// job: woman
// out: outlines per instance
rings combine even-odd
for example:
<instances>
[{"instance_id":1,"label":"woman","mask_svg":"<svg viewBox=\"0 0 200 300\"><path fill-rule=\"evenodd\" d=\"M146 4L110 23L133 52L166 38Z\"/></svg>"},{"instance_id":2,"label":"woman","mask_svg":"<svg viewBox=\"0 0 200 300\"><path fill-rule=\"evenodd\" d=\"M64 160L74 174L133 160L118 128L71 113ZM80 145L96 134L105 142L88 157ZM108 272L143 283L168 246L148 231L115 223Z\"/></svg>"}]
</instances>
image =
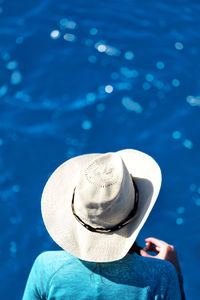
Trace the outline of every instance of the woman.
<instances>
[{"instance_id":1,"label":"woman","mask_svg":"<svg viewBox=\"0 0 200 300\"><path fill-rule=\"evenodd\" d=\"M158 164L149 156L142 152L129 149L114 153L82 155L71 159L62 164L50 177L44 189L42 197L42 214L45 226L53 239L63 250L45 252L39 255L33 266L26 285L23 300L48 299L112 299L116 296L120 299L180 299L185 297L179 281L180 276L180 269L174 248L162 241L152 238L146 239L146 249L140 249L135 242L139 232L144 224L158 196L161 184L161 173ZM150 256L149 251L157 251L157 256Z\"/></svg>"}]
</instances>

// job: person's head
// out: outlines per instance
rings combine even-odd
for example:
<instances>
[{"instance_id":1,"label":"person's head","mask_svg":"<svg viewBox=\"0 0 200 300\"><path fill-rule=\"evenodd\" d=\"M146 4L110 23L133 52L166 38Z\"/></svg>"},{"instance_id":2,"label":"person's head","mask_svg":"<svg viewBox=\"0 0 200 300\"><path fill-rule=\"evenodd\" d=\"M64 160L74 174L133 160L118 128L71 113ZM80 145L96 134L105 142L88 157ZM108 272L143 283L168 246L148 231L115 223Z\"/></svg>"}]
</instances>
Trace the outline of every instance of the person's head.
<instances>
[{"instance_id":1,"label":"person's head","mask_svg":"<svg viewBox=\"0 0 200 300\"><path fill-rule=\"evenodd\" d=\"M107 262L121 259L128 253L135 241L138 234L145 222L157 198L161 183L161 174L159 166L151 157L144 153L136 150L129 149L120 151L113 153L84 155L73 158L63 163L52 175L49 179L44 189L42 197L42 214L44 222L49 233L54 240L59 246L73 255L83 260L99 262Z\"/></svg>"}]
</instances>

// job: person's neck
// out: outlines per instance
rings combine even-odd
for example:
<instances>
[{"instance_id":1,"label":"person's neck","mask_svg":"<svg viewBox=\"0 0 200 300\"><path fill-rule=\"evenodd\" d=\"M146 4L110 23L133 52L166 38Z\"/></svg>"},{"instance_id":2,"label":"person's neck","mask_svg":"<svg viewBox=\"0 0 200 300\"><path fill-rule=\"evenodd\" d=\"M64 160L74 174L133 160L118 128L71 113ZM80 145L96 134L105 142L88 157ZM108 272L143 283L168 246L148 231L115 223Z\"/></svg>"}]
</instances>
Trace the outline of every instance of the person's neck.
<instances>
[{"instance_id":1,"label":"person's neck","mask_svg":"<svg viewBox=\"0 0 200 300\"><path fill-rule=\"evenodd\" d=\"M130 254L136 253L136 254L140 255L140 250L143 248L139 246L136 241L134 243L127 254L127 255Z\"/></svg>"}]
</instances>

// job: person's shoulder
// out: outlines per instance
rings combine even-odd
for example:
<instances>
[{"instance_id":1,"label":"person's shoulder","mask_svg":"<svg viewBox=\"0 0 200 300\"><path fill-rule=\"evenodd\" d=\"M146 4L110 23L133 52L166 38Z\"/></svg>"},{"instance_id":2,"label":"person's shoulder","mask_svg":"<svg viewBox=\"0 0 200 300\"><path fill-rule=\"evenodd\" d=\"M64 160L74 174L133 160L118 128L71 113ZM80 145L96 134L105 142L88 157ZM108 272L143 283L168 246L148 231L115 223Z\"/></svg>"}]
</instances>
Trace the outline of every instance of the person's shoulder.
<instances>
[{"instance_id":1,"label":"person's shoulder","mask_svg":"<svg viewBox=\"0 0 200 300\"><path fill-rule=\"evenodd\" d=\"M59 268L60 267L65 263L73 259L72 255L63 250L60 250L56 251L45 251L39 254L35 260L34 264L36 268L46 269L48 266L48 269L52 272Z\"/></svg>"},{"instance_id":2,"label":"person's shoulder","mask_svg":"<svg viewBox=\"0 0 200 300\"><path fill-rule=\"evenodd\" d=\"M138 259L141 265L149 274L153 274L152 273L159 277L160 276L170 277L171 276L177 276L175 267L169 262L165 260L154 258L145 257L141 256L138 256Z\"/></svg>"},{"instance_id":3,"label":"person's shoulder","mask_svg":"<svg viewBox=\"0 0 200 300\"><path fill-rule=\"evenodd\" d=\"M53 258L67 258L69 259L71 255L65 251L63 250L56 250L54 251L46 251L42 252L38 255L36 259L39 260L47 260Z\"/></svg>"}]
</instances>

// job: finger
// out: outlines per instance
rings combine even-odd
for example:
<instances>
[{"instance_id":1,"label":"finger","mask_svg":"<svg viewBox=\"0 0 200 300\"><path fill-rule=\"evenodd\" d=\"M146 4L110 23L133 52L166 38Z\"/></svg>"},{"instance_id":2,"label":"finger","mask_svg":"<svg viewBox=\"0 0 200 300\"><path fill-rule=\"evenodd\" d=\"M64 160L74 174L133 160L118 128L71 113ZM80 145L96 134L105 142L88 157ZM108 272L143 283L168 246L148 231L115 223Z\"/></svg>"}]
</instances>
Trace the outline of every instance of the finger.
<instances>
[{"instance_id":1,"label":"finger","mask_svg":"<svg viewBox=\"0 0 200 300\"><path fill-rule=\"evenodd\" d=\"M150 249L155 247L156 246L150 243L146 243L146 248L149 249Z\"/></svg>"},{"instance_id":2,"label":"finger","mask_svg":"<svg viewBox=\"0 0 200 300\"><path fill-rule=\"evenodd\" d=\"M158 247L162 247L167 244L163 241L152 237L148 237L150 238L146 238L145 240L148 244L149 243L156 245Z\"/></svg>"},{"instance_id":3,"label":"finger","mask_svg":"<svg viewBox=\"0 0 200 300\"><path fill-rule=\"evenodd\" d=\"M160 252L160 248L156 246L153 246L149 245L151 246L146 246L145 250L152 252L158 252L159 253Z\"/></svg>"},{"instance_id":4,"label":"finger","mask_svg":"<svg viewBox=\"0 0 200 300\"><path fill-rule=\"evenodd\" d=\"M155 257L150 255L143 249L140 250L140 255L144 257L148 257L153 258Z\"/></svg>"},{"instance_id":5,"label":"finger","mask_svg":"<svg viewBox=\"0 0 200 300\"><path fill-rule=\"evenodd\" d=\"M146 248L157 248L159 251L160 247L158 246L156 246L156 245L149 242L146 242Z\"/></svg>"},{"instance_id":6,"label":"finger","mask_svg":"<svg viewBox=\"0 0 200 300\"><path fill-rule=\"evenodd\" d=\"M152 243L148 241L146 241L146 247L155 247L155 244Z\"/></svg>"}]
</instances>

